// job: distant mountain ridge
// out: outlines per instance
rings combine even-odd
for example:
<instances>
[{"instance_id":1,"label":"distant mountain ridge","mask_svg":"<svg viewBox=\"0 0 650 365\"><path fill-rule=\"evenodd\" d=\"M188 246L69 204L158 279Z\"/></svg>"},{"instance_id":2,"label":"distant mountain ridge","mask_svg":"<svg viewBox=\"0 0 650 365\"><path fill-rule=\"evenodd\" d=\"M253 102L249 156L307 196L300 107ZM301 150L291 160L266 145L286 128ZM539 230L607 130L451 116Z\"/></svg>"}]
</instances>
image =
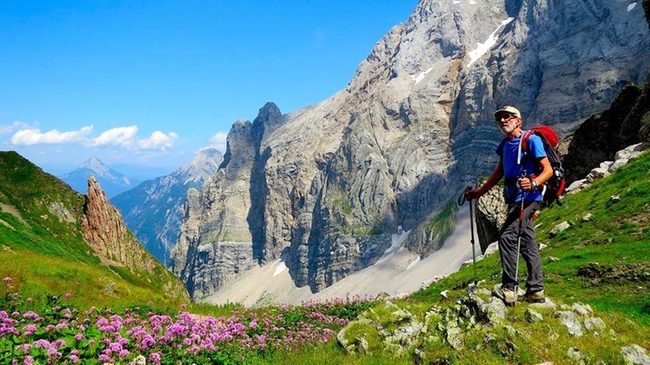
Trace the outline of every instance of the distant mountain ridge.
<instances>
[{"instance_id":1,"label":"distant mountain ridge","mask_svg":"<svg viewBox=\"0 0 650 365\"><path fill-rule=\"evenodd\" d=\"M182 207L189 189L199 189L203 184L218 168L223 159L223 155L217 150L213 148L206 148L199 151L190 162L168 175L145 181L132 189L117 195L111 199L111 203L121 211L126 224L139 240L157 259L166 264L169 260L170 251L178 238L182 216Z\"/></svg>"},{"instance_id":2,"label":"distant mountain ridge","mask_svg":"<svg viewBox=\"0 0 650 365\"><path fill-rule=\"evenodd\" d=\"M93 176L99 182L106 194L106 196L110 198L120 193L128 190L136 186L141 180L132 179L113 169L106 165L96 157L92 157L80 165L77 169L59 177L64 181L70 185L73 189L80 193L85 194L88 187L88 177Z\"/></svg>"}]
</instances>

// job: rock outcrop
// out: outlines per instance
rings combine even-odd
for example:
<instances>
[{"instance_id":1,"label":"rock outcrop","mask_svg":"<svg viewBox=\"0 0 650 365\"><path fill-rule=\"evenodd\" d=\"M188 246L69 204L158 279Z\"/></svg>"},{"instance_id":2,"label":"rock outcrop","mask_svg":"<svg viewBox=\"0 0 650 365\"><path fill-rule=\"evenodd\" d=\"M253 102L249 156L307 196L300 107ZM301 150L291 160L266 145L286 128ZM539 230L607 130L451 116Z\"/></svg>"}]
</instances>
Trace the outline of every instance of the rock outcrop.
<instances>
[{"instance_id":1,"label":"rock outcrop","mask_svg":"<svg viewBox=\"0 0 650 365\"><path fill-rule=\"evenodd\" d=\"M616 152L626 147L643 141L648 137L647 122L650 118L650 75L649 73L644 86L634 85L628 85L623 88L609 108L601 113L596 114L587 119L575 132L572 137L563 163L569 183L585 178L588 173L604 161L613 160Z\"/></svg>"},{"instance_id":2,"label":"rock outcrop","mask_svg":"<svg viewBox=\"0 0 650 365\"><path fill-rule=\"evenodd\" d=\"M479 199L476 204L476 218L477 234L482 253L485 253L489 245L498 240L498 234L500 227L502 227L506 220L508 211L508 207L506 203L502 184L490 190Z\"/></svg>"},{"instance_id":3,"label":"rock outcrop","mask_svg":"<svg viewBox=\"0 0 650 365\"><path fill-rule=\"evenodd\" d=\"M644 86L644 90L642 94L639 98L635 107L636 111L635 114L640 117L639 128L639 132L638 137L641 142L650 142L650 111L647 110L646 109L644 115L642 111L644 109L643 106L647 107L650 103L650 75L649 75Z\"/></svg>"},{"instance_id":4,"label":"rock outcrop","mask_svg":"<svg viewBox=\"0 0 650 365\"><path fill-rule=\"evenodd\" d=\"M142 247L133 234L129 231L124 223L118 210L110 204L104 192L95 178L91 176L88 181L88 190L85 196L85 201L81 223L81 230L84 240L93 248L104 265L122 267L127 269L132 273L137 276L143 273L149 273L160 272L163 280L164 268ZM187 297L187 290L176 280L167 280L162 289L171 294L178 297Z\"/></svg>"},{"instance_id":5,"label":"rock outcrop","mask_svg":"<svg viewBox=\"0 0 650 365\"><path fill-rule=\"evenodd\" d=\"M607 1L566 1L559 5L526 1L471 2L467 1L442 2L422 0L407 21L391 29L360 65L347 87L324 102L285 115L273 104L264 105L254 123L237 121L228 136L228 150L219 171L189 200L180 240L172 256L172 269L180 276L196 299L210 293L250 265L280 258L285 261L295 283L318 291L355 271L373 264L390 245L390 237L400 226L411 233L406 246L424 257L444 242L444 224L438 224L465 186L490 173L497 161L494 151L502 136L493 121L492 111L505 104L514 104L523 112L526 126L549 124L564 134L574 130L585 118L607 107L624 84L643 81L650 70L650 38L642 7ZM240 248L250 245L252 255ZM224 257L237 257L238 265ZM189 206L191 200L200 206Z\"/></svg>"}]
</instances>

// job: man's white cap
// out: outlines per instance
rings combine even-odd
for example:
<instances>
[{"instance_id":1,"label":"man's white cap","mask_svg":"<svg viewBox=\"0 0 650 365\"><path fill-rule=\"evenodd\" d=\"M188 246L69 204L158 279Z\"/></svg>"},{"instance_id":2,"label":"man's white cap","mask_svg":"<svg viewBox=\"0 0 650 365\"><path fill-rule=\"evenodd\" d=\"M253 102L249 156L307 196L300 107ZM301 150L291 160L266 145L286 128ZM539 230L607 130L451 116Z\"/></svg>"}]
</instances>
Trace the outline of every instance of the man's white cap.
<instances>
[{"instance_id":1,"label":"man's white cap","mask_svg":"<svg viewBox=\"0 0 650 365\"><path fill-rule=\"evenodd\" d=\"M512 106L505 106L495 112L494 115L496 118L497 114L498 114L502 112L506 112L511 114L515 116L517 118L521 118L521 114L519 111L519 110Z\"/></svg>"}]
</instances>

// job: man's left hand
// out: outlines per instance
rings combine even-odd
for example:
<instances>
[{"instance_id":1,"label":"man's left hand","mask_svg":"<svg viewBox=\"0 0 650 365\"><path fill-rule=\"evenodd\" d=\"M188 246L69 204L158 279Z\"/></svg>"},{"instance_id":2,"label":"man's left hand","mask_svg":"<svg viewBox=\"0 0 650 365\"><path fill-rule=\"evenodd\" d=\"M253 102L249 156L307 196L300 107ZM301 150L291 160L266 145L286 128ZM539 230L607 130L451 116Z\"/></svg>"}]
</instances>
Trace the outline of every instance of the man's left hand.
<instances>
[{"instance_id":1,"label":"man's left hand","mask_svg":"<svg viewBox=\"0 0 650 365\"><path fill-rule=\"evenodd\" d=\"M521 190L526 191L531 191L533 186L531 179L528 177L522 177L518 179L518 185Z\"/></svg>"}]
</instances>

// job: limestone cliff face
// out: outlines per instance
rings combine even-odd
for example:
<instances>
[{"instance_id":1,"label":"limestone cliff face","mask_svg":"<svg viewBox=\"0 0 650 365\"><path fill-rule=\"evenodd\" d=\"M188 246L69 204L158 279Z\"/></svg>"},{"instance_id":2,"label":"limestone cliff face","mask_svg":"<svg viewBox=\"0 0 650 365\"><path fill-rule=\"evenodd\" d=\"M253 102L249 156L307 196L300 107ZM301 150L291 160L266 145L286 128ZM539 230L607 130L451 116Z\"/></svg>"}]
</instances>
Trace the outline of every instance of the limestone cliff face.
<instances>
[{"instance_id":1,"label":"limestone cliff face","mask_svg":"<svg viewBox=\"0 0 650 365\"><path fill-rule=\"evenodd\" d=\"M201 189L181 229L196 236L180 238L172 265L196 298L215 291L248 265L283 257L296 284L317 291L375 262L390 245L390 235L400 227L411 232L406 246L424 256L439 247L444 236L437 232L436 218L465 187L492 171L497 159L493 152L502 137L493 120L493 111L505 104L514 104L523 112L526 125L549 124L564 133L574 130L584 118L606 107L625 83L642 81L650 69L650 38L642 7L622 2L568 0L560 3L535 1L445 2L422 0L407 21L391 29L360 65L346 88L325 101L285 115L273 104L264 105L254 123L238 121L228 136L228 151L218 173ZM237 266L224 256L237 257ZM223 245L237 241L237 248ZM253 253L241 249L247 244Z\"/></svg>"},{"instance_id":2,"label":"limestone cliff face","mask_svg":"<svg viewBox=\"0 0 650 365\"><path fill-rule=\"evenodd\" d=\"M255 198L259 196L258 192L252 191L251 178L258 150L254 134L259 128L255 128L250 122L238 121L233 126L229 134L227 151L219 170L204 185L200 192L195 189L189 189L183 209L183 223L178 241L170 253L170 269L181 279L192 296L198 298L207 295L234 278L240 272L248 269L257 263L253 258L253 240L247 219Z\"/></svg>"},{"instance_id":3,"label":"limestone cliff face","mask_svg":"<svg viewBox=\"0 0 650 365\"><path fill-rule=\"evenodd\" d=\"M153 258L126 227L118 210L110 204L104 192L95 178L91 176L88 181L88 188L83 209L83 214L81 224L81 229L84 240L94 249L103 264L126 268L138 277L142 273L152 273L159 272L165 291L179 297L187 297L187 290L176 280L172 280L160 262Z\"/></svg>"}]
</instances>

